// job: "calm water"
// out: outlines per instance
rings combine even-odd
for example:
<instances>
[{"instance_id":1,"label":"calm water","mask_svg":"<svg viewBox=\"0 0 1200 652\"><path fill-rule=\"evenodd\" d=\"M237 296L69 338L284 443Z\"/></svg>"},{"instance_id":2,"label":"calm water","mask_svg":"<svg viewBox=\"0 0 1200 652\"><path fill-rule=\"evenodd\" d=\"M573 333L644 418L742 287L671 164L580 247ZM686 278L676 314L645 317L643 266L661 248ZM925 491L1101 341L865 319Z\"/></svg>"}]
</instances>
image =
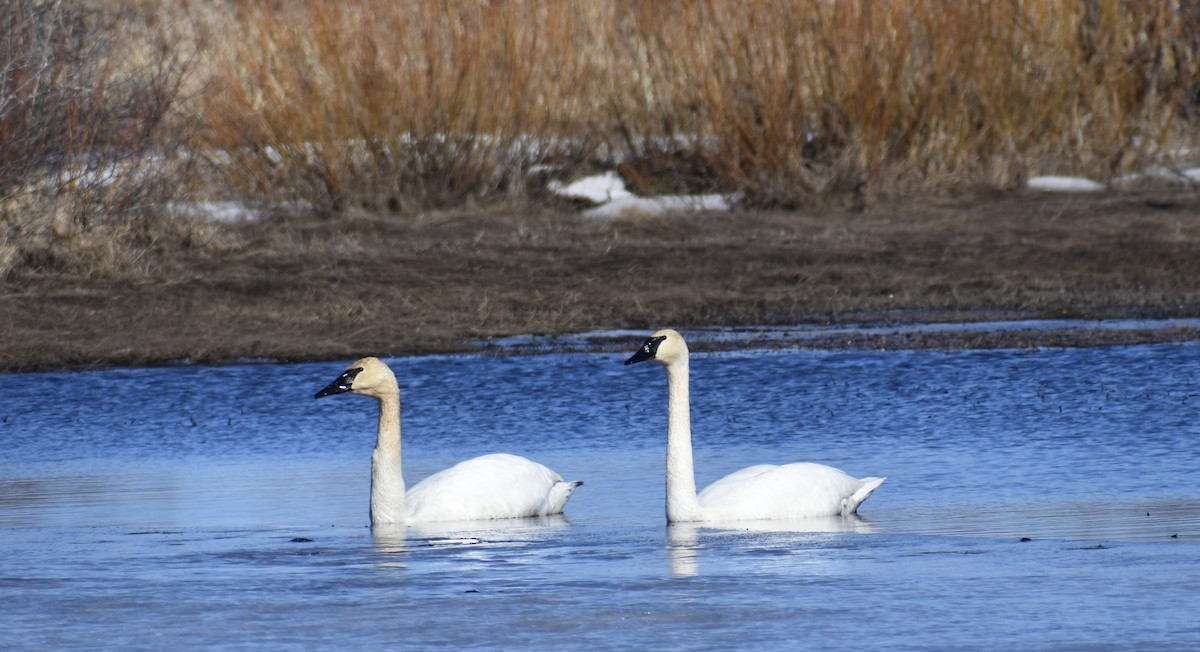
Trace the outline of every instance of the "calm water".
<instances>
[{"instance_id":1,"label":"calm water","mask_svg":"<svg viewBox=\"0 0 1200 652\"><path fill-rule=\"evenodd\" d=\"M497 450L527 455L584 484L568 504L567 518L372 532L365 524L376 405L361 396L311 397L344 368L344 363L0 375L0 649L118 648L425 649L432 647L586 649L1200 649L1200 348L1191 344L1079 350L930 352L749 352L693 357L693 422L699 485L751 463L809 460L889 479L862 508L862 520L791 524L788 529L666 527L663 515L665 380L657 365L621 366L624 355L591 354L520 357L423 357L391 360L403 392L406 477L410 483L461 459Z\"/></svg>"}]
</instances>

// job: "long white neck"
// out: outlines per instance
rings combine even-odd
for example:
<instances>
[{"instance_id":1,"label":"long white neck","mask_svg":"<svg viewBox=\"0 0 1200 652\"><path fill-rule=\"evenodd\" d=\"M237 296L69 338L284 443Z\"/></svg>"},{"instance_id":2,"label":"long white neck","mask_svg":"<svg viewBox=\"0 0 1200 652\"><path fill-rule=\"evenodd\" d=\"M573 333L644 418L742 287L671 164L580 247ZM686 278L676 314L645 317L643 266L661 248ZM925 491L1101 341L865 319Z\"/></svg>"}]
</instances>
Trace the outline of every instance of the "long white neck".
<instances>
[{"instance_id":1,"label":"long white neck","mask_svg":"<svg viewBox=\"0 0 1200 652\"><path fill-rule=\"evenodd\" d=\"M395 523L403 523L405 519L405 485L401 470L401 434L399 393L379 398L380 403L377 440L372 456L370 515L372 524Z\"/></svg>"},{"instance_id":2,"label":"long white neck","mask_svg":"<svg viewBox=\"0 0 1200 652\"><path fill-rule=\"evenodd\" d=\"M665 366L668 384L668 427L666 483L666 509L668 522L693 521L700 519L700 505L697 497L693 463L690 423L689 372L687 356L673 360Z\"/></svg>"}]
</instances>

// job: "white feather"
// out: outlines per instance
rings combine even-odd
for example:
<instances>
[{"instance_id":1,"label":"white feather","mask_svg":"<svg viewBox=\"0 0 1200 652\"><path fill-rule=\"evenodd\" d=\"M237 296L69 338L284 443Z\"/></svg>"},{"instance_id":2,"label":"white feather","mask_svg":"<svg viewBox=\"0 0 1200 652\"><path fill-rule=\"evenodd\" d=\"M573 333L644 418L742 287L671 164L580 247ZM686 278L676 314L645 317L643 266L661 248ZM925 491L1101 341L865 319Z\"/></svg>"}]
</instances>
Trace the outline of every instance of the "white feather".
<instances>
[{"instance_id":1,"label":"white feather","mask_svg":"<svg viewBox=\"0 0 1200 652\"><path fill-rule=\"evenodd\" d=\"M508 454L490 454L464 461L431 475L410 489L406 495L406 516L409 522L452 521L544 516L561 513L578 482L565 483L560 475L545 466L522 457Z\"/></svg>"}]
</instances>

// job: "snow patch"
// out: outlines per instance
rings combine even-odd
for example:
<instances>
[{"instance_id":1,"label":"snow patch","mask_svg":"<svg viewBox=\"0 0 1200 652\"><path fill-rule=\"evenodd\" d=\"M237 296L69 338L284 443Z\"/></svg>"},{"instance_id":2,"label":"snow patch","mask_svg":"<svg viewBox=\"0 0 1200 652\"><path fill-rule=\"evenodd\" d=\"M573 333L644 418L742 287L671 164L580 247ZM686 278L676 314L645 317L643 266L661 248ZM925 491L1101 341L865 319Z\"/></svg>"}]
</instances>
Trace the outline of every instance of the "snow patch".
<instances>
[{"instance_id":1,"label":"snow patch","mask_svg":"<svg viewBox=\"0 0 1200 652\"><path fill-rule=\"evenodd\" d=\"M602 204L616 200L634 197L627 189L622 178L611 170L601 175L585 177L566 184L556 180L548 183L548 190L562 197L587 200L595 204Z\"/></svg>"},{"instance_id":2,"label":"snow patch","mask_svg":"<svg viewBox=\"0 0 1200 652\"><path fill-rule=\"evenodd\" d=\"M610 218L630 214L650 215L671 212L726 211L733 209L734 197L730 195L713 194L697 195L665 195L650 197L640 197L628 191L622 178L616 172L610 171L603 174L582 178L567 184L553 180L547 186L550 191L561 197L587 200L597 206L583 211L582 215L591 218Z\"/></svg>"},{"instance_id":3,"label":"snow patch","mask_svg":"<svg viewBox=\"0 0 1200 652\"><path fill-rule=\"evenodd\" d=\"M1125 175L1114 180L1114 185L1118 187L1130 187L1149 180L1181 185L1187 185L1200 182L1200 169L1194 168L1181 170L1162 166L1154 166L1143 172Z\"/></svg>"},{"instance_id":4,"label":"snow patch","mask_svg":"<svg viewBox=\"0 0 1200 652\"><path fill-rule=\"evenodd\" d=\"M1097 192L1105 189L1104 185L1086 178L1059 176L1041 176L1028 179L1027 185L1029 189L1047 192Z\"/></svg>"},{"instance_id":5,"label":"snow patch","mask_svg":"<svg viewBox=\"0 0 1200 652\"><path fill-rule=\"evenodd\" d=\"M232 223L255 220L259 217L258 212L239 202L231 201L201 201L197 202L171 202L168 206L169 210L192 218L217 222Z\"/></svg>"},{"instance_id":6,"label":"snow patch","mask_svg":"<svg viewBox=\"0 0 1200 652\"><path fill-rule=\"evenodd\" d=\"M1121 189L1128 189L1146 182L1165 182L1171 184L1186 185L1200 183L1200 168L1177 169L1163 166L1152 166L1144 171L1121 176L1112 180L1111 187ZM1105 190L1107 186L1087 178L1063 176L1039 176L1030 178L1027 183L1028 189L1046 192L1095 192Z\"/></svg>"},{"instance_id":7,"label":"snow patch","mask_svg":"<svg viewBox=\"0 0 1200 652\"><path fill-rule=\"evenodd\" d=\"M630 214L658 214L670 212L727 211L732 209L732 200L724 195L709 194L711 195L662 196L647 198L638 197L632 195L606 203L583 212L583 216L593 218L610 218Z\"/></svg>"}]
</instances>

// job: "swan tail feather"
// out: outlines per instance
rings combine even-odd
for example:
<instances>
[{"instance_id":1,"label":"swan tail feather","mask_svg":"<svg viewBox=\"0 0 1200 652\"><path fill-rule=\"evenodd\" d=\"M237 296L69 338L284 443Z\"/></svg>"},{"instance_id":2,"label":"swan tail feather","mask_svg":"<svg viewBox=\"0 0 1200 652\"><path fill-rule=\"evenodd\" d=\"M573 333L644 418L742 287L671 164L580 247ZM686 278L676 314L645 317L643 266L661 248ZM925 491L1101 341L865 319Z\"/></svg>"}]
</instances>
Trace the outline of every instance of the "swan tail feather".
<instances>
[{"instance_id":1,"label":"swan tail feather","mask_svg":"<svg viewBox=\"0 0 1200 652\"><path fill-rule=\"evenodd\" d=\"M547 508L544 515L553 515L562 513L567 502L576 488L582 485L583 481L559 481L554 484L547 499Z\"/></svg>"},{"instance_id":2,"label":"swan tail feather","mask_svg":"<svg viewBox=\"0 0 1200 652\"><path fill-rule=\"evenodd\" d=\"M869 498L872 494L887 478L869 477L862 479L862 485L849 497L843 500L842 516L848 516L856 514L860 504Z\"/></svg>"}]
</instances>

